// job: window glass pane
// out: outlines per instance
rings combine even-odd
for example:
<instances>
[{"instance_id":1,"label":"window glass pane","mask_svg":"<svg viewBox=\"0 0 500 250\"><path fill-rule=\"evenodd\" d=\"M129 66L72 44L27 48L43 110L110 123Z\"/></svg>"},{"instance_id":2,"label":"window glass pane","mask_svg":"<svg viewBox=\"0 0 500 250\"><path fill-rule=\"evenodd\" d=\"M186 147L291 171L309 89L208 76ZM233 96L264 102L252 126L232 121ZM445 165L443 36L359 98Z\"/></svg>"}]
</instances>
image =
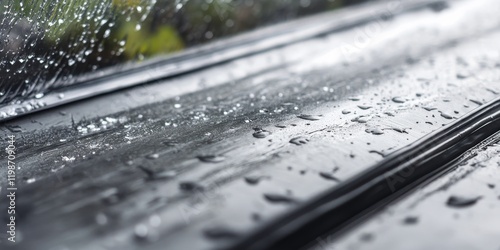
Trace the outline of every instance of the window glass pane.
<instances>
[{"instance_id":1,"label":"window glass pane","mask_svg":"<svg viewBox=\"0 0 500 250\"><path fill-rule=\"evenodd\" d=\"M0 6L0 97L0 103L5 103L22 97L38 95L51 89L73 84L84 74L90 74L113 65L122 65L127 62L140 63L154 56L170 54L223 37L229 36L245 31L315 13L340 7L346 4L348 0L162 0L3 0Z\"/></svg>"}]
</instances>

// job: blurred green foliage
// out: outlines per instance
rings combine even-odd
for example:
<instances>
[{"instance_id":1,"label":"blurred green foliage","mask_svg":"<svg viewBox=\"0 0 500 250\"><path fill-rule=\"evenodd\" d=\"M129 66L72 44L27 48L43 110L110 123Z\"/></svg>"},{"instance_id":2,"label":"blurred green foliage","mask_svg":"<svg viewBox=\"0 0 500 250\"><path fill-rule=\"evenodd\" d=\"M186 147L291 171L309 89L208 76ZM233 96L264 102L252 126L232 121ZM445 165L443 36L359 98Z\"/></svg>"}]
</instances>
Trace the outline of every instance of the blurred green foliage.
<instances>
[{"instance_id":1,"label":"blurred green foliage","mask_svg":"<svg viewBox=\"0 0 500 250\"><path fill-rule=\"evenodd\" d=\"M127 60L135 58L139 54L145 57L182 50L186 46L174 27L165 25L151 29L151 15L143 14L147 8L151 8L152 1L144 0L51 0L47 1L34 0L30 2L22 0L12 0L11 11L36 23L44 29L44 42L53 45L58 44L58 47L64 47L64 43L68 43L71 48L84 46L84 41L91 40L107 43L106 48L115 49L120 46L124 47L123 54ZM102 25L112 21L114 26L109 28L109 34L105 35L100 32ZM125 40L125 44L117 42ZM137 30L138 24L141 28Z\"/></svg>"},{"instance_id":2,"label":"blurred green foliage","mask_svg":"<svg viewBox=\"0 0 500 250\"><path fill-rule=\"evenodd\" d=\"M124 49L124 53L127 58L135 58L150 57L159 54L182 50L184 48L184 44L174 28L170 26L162 26L153 32L141 29L137 30L135 24L131 23L124 23L115 34L116 37L125 40Z\"/></svg>"}]
</instances>

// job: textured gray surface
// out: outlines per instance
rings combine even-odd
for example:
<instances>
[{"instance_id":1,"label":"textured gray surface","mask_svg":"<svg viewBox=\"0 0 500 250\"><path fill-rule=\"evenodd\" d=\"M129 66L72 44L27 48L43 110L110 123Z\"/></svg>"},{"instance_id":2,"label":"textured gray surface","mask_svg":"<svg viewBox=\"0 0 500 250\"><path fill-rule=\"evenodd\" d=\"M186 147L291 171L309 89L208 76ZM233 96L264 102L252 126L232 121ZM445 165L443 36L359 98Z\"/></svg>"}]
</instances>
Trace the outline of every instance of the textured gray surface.
<instances>
[{"instance_id":1,"label":"textured gray surface","mask_svg":"<svg viewBox=\"0 0 500 250\"><path fill-rule=\"evenodd\" d=\"M17 135L19 176L25 179L20 184L19 207L23 208L19 229L23 239L17 249L209 249L258 227L261 222L278 215L324 190L348 178L381 160L383 156L419 139L497 96L500 91L500 56L498 48L500 22L498 1L459 1L439 13L427 8L378 23L381 29L370 36L366 43L359 43L359 34L369 26L357 27L223 64L189 75L94 98L38 113L9 122L1 128L4 135Z\"/></svg>"},{"instance_id":2,"label":"textured gray surface","mask_svg":"<svg viewBox=\"0 0 500 250\"><path fill-rule=\"evenodd\" d=\"M491 140L480 145L469 153L446 174L415 191L395 204L389 206L372 218L340 237L326 236L318 238L315 246L310 248L319 250L340 249L500 249L500 243L498 239L500 218L500 193L499 189L500 181L500 135L496 134ZM475 204L460 207L449 205L448 202L451 197L458 197L470 199L478 199Z\"/></svg>"}]
</instances>

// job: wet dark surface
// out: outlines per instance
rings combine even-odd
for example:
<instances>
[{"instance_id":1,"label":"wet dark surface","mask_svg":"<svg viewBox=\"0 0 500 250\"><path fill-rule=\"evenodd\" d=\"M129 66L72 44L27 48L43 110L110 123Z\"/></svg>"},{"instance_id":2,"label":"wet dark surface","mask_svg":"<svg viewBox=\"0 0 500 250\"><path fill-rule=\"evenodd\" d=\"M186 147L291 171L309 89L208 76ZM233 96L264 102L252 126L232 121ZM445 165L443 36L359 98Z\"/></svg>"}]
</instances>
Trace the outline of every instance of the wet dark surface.
<instances>
[{"instance_id":1,"label":"wet dark surface","mask_svg":"<svg viewBox=\"0 0 500 250\"><path fill-rule=\"evenodd\" d=\"M349 29L219 65L194 73L94 98L12 120L2 126L3 136L16 135L19 187L19 231L21 239L18 249L209 249L232 242L274 218L381 161L387 155L464 116L497 97L500 91L498 40L500 36L497 1L459 2L440 12L429 9L409 13L381 23L383 28L355 53L344 53L345 44L355 45L357 31ZM485 203L488 193L457 192L432 203L428 209L457 209L446 204L452 195L466 199L482 197L465 210ZM381 237L375 230L362 230L360 234L352 233L357 241L369 248ZM420 225L428 220L423 213L400 214L407 225ZM425 242L440 241L430 234ZM387 240L396 238L385 232ZM491 233L499 227L491 226Z\"/></svg>"}]
</instances>

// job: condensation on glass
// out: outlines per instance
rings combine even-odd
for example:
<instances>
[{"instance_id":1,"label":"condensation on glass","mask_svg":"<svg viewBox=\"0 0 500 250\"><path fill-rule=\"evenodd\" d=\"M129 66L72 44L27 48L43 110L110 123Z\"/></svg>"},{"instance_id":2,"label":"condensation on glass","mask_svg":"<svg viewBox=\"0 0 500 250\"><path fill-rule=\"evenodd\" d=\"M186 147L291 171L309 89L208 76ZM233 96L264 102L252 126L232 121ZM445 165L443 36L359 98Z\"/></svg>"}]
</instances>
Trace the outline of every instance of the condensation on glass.
<instances>
[{"instance_id":1,"label":"condensation on glass","mask_svg":"<svg viewBox=\"0 0 500 250\"><path fill-rule=\"evenodd\" d=\"M160 0L1 0L0 8L0 103L17 102L27 97L39 97L52 89L79 83L85 76L94 75L111 66L118 67L125 64L137 64L154 56L170 54L209 41L266 25L292 19L309 14L336 8L345 4L346 0Z\"/></svg>"}]
</instances>

